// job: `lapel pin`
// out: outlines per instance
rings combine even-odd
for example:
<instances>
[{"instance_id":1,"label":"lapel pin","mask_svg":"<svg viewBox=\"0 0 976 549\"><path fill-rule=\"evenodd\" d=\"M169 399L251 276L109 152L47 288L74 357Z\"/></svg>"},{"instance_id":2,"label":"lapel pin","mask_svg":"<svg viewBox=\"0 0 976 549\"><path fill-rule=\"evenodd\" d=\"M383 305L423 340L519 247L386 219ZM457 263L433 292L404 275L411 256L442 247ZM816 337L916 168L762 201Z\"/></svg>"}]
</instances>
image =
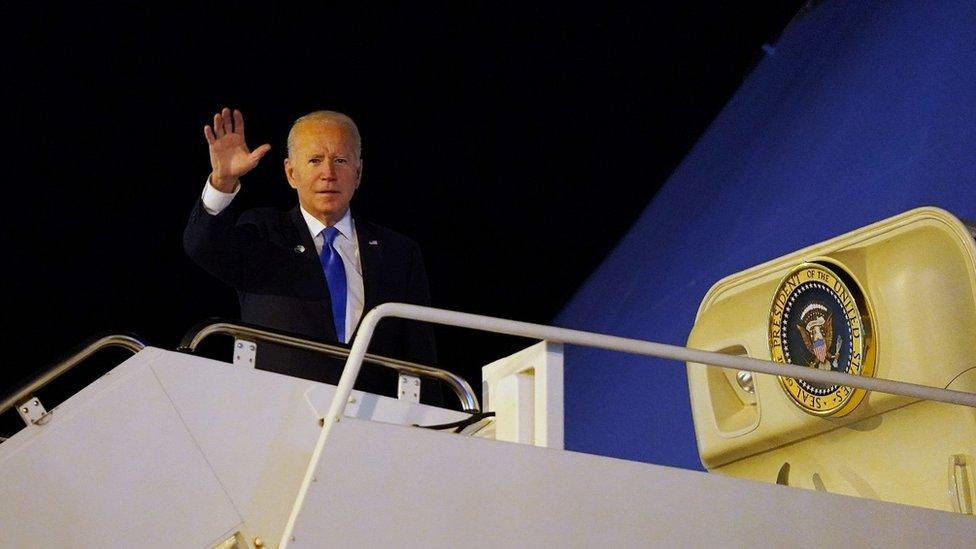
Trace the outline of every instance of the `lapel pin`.
<instances>
[{"instance_id":1,"label":"lapel pin","mask_svg":"<svg viewBox=\"0 0 976 549\"><path fill-rule=\"evenodd\" d=\"M301 254L305 252L305 247L302 245L296 245L293 250L297 254Z\"/></svg>"},{"instance_id":2,"label":"lapel pin","mask_svg":"<svg viewBox=\"0 0 976 549\"><path fill-rule=\"evenodd\" d=\"M378 245L378 241L376 240L371 240L367 243L370 245L376 246Z\"/></svg>"}]
</instances>

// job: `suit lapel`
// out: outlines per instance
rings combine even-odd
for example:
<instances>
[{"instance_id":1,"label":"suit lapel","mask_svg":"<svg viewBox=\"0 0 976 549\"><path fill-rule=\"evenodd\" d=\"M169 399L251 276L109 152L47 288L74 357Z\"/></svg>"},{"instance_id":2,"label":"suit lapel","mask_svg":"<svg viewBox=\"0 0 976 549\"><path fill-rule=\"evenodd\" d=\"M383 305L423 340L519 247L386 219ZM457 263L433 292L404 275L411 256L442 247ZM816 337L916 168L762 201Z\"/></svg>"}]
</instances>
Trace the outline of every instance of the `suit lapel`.
<instances>
[{"instance_id":1,"label":"suit lapel","mask_svg":"<svg viewBox=\"0 0 976 549\"><path fill-rule=\"evenodd\" d=\"M322 318L325 323L325 330L330 340L337 340L331 303L331 297L322 267L316 249L315 244L306 222L300 210L300 206L296 206L288 214L296 234L293 252L300 257L302 261L307 262L307 268L303 268L301 272L307 272L309 277L314 277L317 282L324 290L327 299L317 302L315 317Z\"/></svg>"},{"instance_id":2,"label":"suit lapel","mask_svg":"<svg viewBox=\"0 0 976 549\"><path fill-rule=\"evenodd\" d=\"M304 258L310 261L318 261L315 244L304 218L301 213L300 208L297 206L289 212L289 217L297 234L297 240L296 245L300 245L305 249L300 255Z\"/></svg>"},{"instance_id":3,"label":"suit lapel","mask_svg":"<svg viewBox=\"0 0 976 549\"><path fill-rule=\"evenodd\" d=\"M381 272L382 254L383 243L378 239L375 226L368 221L356 218L356 231L363 277L364 289L364 314L370 310L378 304L379 276Z\"/></svg>"}]
</instances>

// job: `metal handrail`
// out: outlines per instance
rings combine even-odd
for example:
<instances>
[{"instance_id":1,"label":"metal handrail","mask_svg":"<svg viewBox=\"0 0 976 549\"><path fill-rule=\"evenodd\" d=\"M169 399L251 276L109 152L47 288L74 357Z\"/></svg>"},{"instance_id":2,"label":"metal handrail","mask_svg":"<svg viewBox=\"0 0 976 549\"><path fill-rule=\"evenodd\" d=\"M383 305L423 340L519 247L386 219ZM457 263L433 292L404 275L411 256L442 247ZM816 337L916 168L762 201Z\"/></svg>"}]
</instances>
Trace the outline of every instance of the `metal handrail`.
<instances>
[{"instance_id":1,"label":"metal handrail","mask_svg":"<svg viewBox=\"0 0 976 549\"><path fill-rule=\"evenodd\" d=\"M130 350L135 354L148 346L140 337L134 334L112 334L94 338L87 343L82 343L77 351L69 351L66 357L54 363L38 376L0 401L0 414L4 413L28 399L36 392L79 364L99 350L110 347L120 347Z\"/></svg>"},{"instance_id":2,"label":"metal handrail","mask_svg":"<svg viewBox=\"0 0 976 549\"><path fill-rule=\"evenodd\" d=\"M386 317L395 317L550 341L556 343L572 344L696 363L704 365L793 377L815 382L853 386L875 391L976 407L976 394L883 379L862 377L839 372L797 368L771 361L699 350L678 346L529 323L400 303L385 303L374 308L363 318L318 439L297 498L284 532L290 532L304 502L308 487L316 469L331 427L340 421L362 364L366 349L379 321Z\"/></svg>"},{"instance_id":3,"label":"metal handrail","mask_svg":"<svg viewBox=\"0 0 976 549\"><path fill-rule=\"evenodd\" d=\"M233 322L220 319L211 319L195 326L184 337L177 350L193 353L201 342L209 336L218 334L283 345L321 353L331 357L347 359L350 353L349 349L274 330L238 322ZM445 370L429 366L372 354L364 354L362 360L411 375L440 380L449 386L459 399L465 412L480 412L480 404L476 395L470 385L462 378Z\"/></svg>"},{"instance_id":4,"label":"metal handrail","mask_svg":"<svg viewBox=\"0 0 976 549\"><path fill-rule=\"evenodd\" d=\"M315 447L285 529L285 540L293 528L320 460L324 445L333 426L341 420L367 348L379 321L386 317L395 317L550 341L554 343L572 344L696 363L704 365L793 377L809 381L858 387L875 391L976 407L976 394L883 379L863 377L837 372L794 367L776 362L687 348L678 346L542 325L400 303L385 303L374 308L363 318Z\"/></svg>"}]
</instances>

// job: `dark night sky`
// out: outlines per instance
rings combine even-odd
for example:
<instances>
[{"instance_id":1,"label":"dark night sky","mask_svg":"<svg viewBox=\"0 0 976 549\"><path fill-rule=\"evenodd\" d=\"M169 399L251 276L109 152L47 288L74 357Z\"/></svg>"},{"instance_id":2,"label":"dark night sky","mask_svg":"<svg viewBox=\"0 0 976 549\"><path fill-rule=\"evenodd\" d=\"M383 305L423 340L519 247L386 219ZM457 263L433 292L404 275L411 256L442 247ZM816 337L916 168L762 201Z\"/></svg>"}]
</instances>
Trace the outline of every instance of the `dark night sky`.
<instances>
[{"instance_id":1,"label":"dark night sky","mask_svg":"<svg viewBox=\"0 0 976 549\"><path fill-rule=\"evenodd\" d=\"M636 218L758 60L763 42L773 42L803 2L726 2L722 8L688 1L653 7L565 9L520 8L333 8L217 13L214 9L86 8L74 12L42 7L7 14L4 38L5 151L7 210L2 222L8 250L4 279L7 359L0 374L2 393L89 336L109 330L131 330L158 346L173 348L190 327L206 317L237 315L236 297L184 257L181 230L210 169L201 128L222 105L243 110L252 148L269 141L274 149L244 181L246 203L290 207L295 200L280 168L290 121L307 111L330 107L355 117L364 136L365 180L353 204L362 214L418 239L425 253L435 306L548 324ZM462 372L478 387L478 365L521 347L522 341L445 329L437 331L443 366ZM97 375L97 367L74 382Z\"/></svg>"}]
</instances>

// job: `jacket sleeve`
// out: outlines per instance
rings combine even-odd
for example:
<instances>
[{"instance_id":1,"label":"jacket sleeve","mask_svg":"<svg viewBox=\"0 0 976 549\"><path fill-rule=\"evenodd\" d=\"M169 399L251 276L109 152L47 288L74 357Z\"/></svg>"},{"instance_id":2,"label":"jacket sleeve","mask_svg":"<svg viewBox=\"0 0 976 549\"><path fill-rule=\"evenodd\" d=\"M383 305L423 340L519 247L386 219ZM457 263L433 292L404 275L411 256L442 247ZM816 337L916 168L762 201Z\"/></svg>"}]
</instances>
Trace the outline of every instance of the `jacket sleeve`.
<instances>
[{"instance_id":1,"label":"jacket sleeve","mask_svg":"<svg viewBox=\"0 0 976 549\"><path fill-rule=\"evenodd\" d=\"M218 214L213 215L205 211L202 200L198 198L191 212L183 237L184 248L189 257L204 270L223 282L237 289L246 289L252 282L254 269L249 269L248 265L262 245L257 225L240 221L237 209L233 203Z\"/></svg>"}]
</instances>

